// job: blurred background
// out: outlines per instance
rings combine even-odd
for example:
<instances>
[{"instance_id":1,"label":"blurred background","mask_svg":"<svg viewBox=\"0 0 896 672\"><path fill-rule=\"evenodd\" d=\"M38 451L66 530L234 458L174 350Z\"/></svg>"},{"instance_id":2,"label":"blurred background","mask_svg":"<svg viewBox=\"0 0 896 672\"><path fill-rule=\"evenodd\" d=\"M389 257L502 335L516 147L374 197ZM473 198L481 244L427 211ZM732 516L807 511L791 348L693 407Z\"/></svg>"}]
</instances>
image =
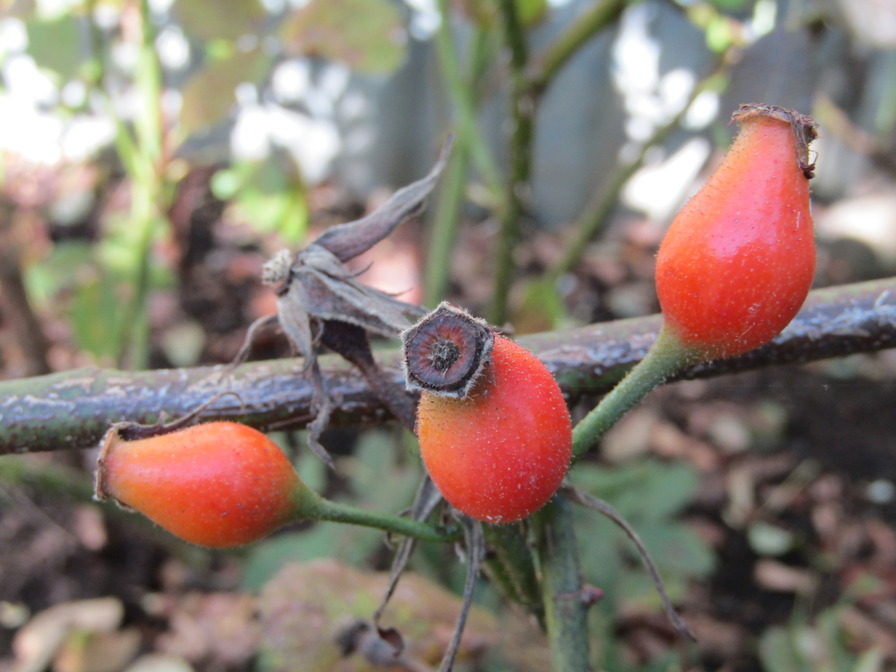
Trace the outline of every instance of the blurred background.
<instances>
[{"instance_id":1,"label":"blurred background","mask_svg":"<svg viewBox=\"0 0 896 672\"><path fill-rule=\"evenodd\" d=\"M276 311L274 293L258 281L262 264L281 248L299 249L329 225L356 219L429 170L448 133L457 135L452 159L428 210L354 262L368 283L429 307L446 297L519 334L654 313L653 258L667 224L721 158L735 131L727 121L740 102L772 103L812 114L820 125L813 195L819 246L818 287L896 275L896 4L890 0L517 0L515 33L497 0L0 0L0 376L14 379L94 365L132 370L230 362L253 320ZM702 643L682 652L632 551L610 524L581 515L584 572L606 594L593 613L596 670L760 670L896 670L896 392L892 351L674 385L655 393L607 436L600 455L577 467L573 480L615 504L641 532ZM330 631L345 613L363 615L390 556L376 533L327 526L288 531L241 553L205 553L90 501L90 453L0 457L0 670L115 670L149 662L159 669L366 669L338 656ZM339 457L339 474L325 474L294 433L277 437L315 487L363 506L399 511L411 500L420 471L411 436L391 428L332 431L325 442ZM459 670L547 669L535 629L482 585L478 626ZM406 597L412 613L428 602L415 656L442 646L457 606L451 593L423 593L462 585L463 570L441 549L422 546L413 566L425 582ZM285 344L273 336L257 346L259 358L288 355ZM297 668L295 648L315 651ZM524 37L525 48L512 52L509 37ZM304 639L286 626L304 623ZM292 608L271 605L286 594Z\"/></svg>"}]
</instances>

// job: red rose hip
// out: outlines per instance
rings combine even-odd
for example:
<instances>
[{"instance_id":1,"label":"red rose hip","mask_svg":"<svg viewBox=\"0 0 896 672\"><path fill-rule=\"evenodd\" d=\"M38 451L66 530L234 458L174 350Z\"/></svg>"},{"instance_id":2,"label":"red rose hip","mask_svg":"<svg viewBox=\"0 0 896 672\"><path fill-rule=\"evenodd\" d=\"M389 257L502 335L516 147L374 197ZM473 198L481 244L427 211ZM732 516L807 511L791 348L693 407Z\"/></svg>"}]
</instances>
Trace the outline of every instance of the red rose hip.
<instances>
[{"instance_id":1,"label":"red rose hip","mask_svg":"<svg viewBox=\"0 0 896 672\"><path fill-rule=\"evenodd\" d=\"M404 335L406 362L412 386L422 391L417 416L417 432L423 461L437 488L451 505L472 518L495 523L518 521L542 507L561 485L571 458L571 422L563 395L551 373L537 357L510 339L491 333L481 321L445 304ZM460 363L467 368L462 383L440 380L439 372L452 374ZM474 347L479 364L466 361L469 347ZM436 369L424 375L421 369Z\"/></svg>"},{"instance_id":2,"label":"red rose hip","mask_svg":"<svg viewBox=\"0 0 896 672\"><path fill-rule=\"evenodd\" d=\"M716 172L674 219L661 245L656 265L656 287L667 330L701 359L726 357L746 352L767 343L789 323L803 303L812 282L815 266L814 232L810 205L808 143L817 136L813 120L790 110L772 106L744 105L733 117L741 126L738 136Z\"/></svg>"},{"instance_id":3,"label":"red rose hip","mask_svg":"<svg viewBox=\"0 0 896 672\"><path fill-rule=\"evenodd\" d=\"M276 444L261 432L245 425L229 422L212 422L161 435L126 441L115 427L105 437L97 468L96 491L98 499L112 499L127 508L137 510L176 536L198 545L221 548L243 545L261 539L295 518L301 506L301 495L306 489L289 460Z\"/></svg>"}]
</instances>

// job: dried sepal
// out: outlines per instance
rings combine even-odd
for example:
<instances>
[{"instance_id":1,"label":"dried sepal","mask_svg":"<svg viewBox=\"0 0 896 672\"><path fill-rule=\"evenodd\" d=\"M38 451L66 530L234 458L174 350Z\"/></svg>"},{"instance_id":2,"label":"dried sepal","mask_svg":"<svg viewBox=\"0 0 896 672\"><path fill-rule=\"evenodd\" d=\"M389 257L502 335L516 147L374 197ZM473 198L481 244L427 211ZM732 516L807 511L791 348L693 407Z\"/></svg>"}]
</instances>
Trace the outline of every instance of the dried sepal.
<instances>
[{"instance_id":1,"label":"dried sepal","mask_svg":"<svg viewBox=\"0 0 896 672\"><path fill-rule=\"evenodd\" d=\"M269 286L274 286L283 285L289 279L291 267L295 261L295 254L287 249L282 249L263 265L261 279L262 284Z\"/></svg>"},{"instance_id":2,"label":"dried sepal","mask_svg":"<svg viewBox=\"0 0 896 672\"><path fill-rule=\"evenodd\" d=\"M402 363L408 390L429 392L437 395L462 399L467 397L487 365L494 342L494 332L484 320L472 316L466 311L447 302L442 302L438 307L413 326L402 333L403 351Z\"/></svg>"},{"instance_id":3,"label":"dried sepal","mask_svg":"<svg viewBox=\"0 0 896 672\"><path fill-rule=\"evenodd\" d=\"M313 242L328 250L343 262L355 257L367 250L390 234L401 222L419 213L426 199L436 184L447 163L454 137L449 137L443 145L438 160L427 176L397 191L382 205L373 212L361 219L331 227Z\"/></svg>"},{"instance_id":4,"label":"dried sepal","mask_svg":"<svg viewBox=\"0 0 896 672\"><path fill-rule=\"evenodd\" d=\"M348 269L344 263L364 252L387 236L402 222L420 211L446 165L451 143L450 139L444 146L434 167L426 177L399 190L384 204L364 218L332 227L296 255L285 249L277 254L263 267L262 282L277 289L277 318L283 331L299 355L305 359L303 372L313 385L315 420L308 425L308 441L313 450L332 466L332 461L319 441L334 406L327 392L317 359L320 349L326 345L357 367L371 386L401 421L412 426L413 416L400 388L391 391L369 351L368 333L395 338L426 312L423 308L400 300L393 295L368 287L358 280L359 273ZM240 352L244 353L249 349L245 345Z\"/></svg>"},{"instance_id":5,"label":"dried sepal","mask_svg":"<svg viewBox=\"0 0 896 672\"><path fill-rule=\"evenodd\" d=\"M312 245L298 255L289 272L288 281L278 290L278 314L289 337L293 338L290 328L297 329L295 341L300 353L307 358L312 354L314 342L313 334L322 327L321 322L329 320L354 324L369 332L386 337L395 337L426 311L417 305L404 302L391 295L365 285L357 279L357 274L349 270L329 251L316 245Z\"/></svg>"},{"instance_id":6,"label":"dried sepal","mask_svg":"<svg viewBox=\"0 0 896 672\"><path fill-rule=\"evenodd\" d=\"M818 125L812 117L791 109L769 104L748 103L740 105L736 111L732 114L731 123L743 124L751 118L762 117L771 117L790 125L794 136L797 154L797 160L804 175L807 180L814 178L815 163L809 160L811 142L818 138Z\"/></svg>"}]
</instances>

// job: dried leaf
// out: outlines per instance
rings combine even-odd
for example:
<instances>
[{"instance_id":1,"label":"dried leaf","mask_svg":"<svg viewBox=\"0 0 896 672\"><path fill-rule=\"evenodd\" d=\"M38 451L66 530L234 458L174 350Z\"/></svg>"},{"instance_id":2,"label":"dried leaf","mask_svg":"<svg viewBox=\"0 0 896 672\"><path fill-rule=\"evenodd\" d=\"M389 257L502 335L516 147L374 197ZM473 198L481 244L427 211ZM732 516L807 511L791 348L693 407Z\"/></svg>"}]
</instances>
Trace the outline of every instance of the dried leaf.
<instances>
[{"instance_id":1,"label":"dried leaf","mask_svg":"<svg viewBox=\"0 0 896 672\"><path fill-rule=\"evenodd\" d=\"M364 571L329 559L285 566L261 591L257 602L260 612L263 654L270 670L343 671L371 671L369 661L355 654L344 658L339 639L359 619L366 622L372 605L385 588L388 578L384 573ZM405 646L402 655L417 664L433 665L441 658L448 644L446 633L450 632L460 604L459 599L448 590L417 574L407 572L386 611L380 631L373 627L379 638L386 634L386 641L397 642L387 632L391 628L401 632ZM469 626L461 641L461 653L469 660L500 644L499 622L492 614L474 605L469 612Z\"/></svg>"},{"instance_id":2,"label":"dried leaf","mask_svg":"<svg viewBox=\"0 0 896 672\"><path fill-rule=\"evenodd\" d=\"M289 281L278 297L278 312L284 327L299 347L300 353L307 357L314 347L314 328L311 321L332 320L354 324L378 335L393 337L410 326L424 311L421 307L403 302L390 295L366 286L356 280L356 275L349 271L335 255L319 245L313 244L298 255L290 270ZM296 327L301 322L295 337L288 329Z\"/></svg>"},{"instance_id":3,"label":"dried leaf","mask_svg":"<svg viewBox=\"0 0 896 672\"><path fill-rule=\"evenodd\" d=\"M121 624L125 608L119 599L110 597L77 601L55 605L37 614L16 633L12 646L16 659L16 672L39 672L45 669L71 632L77 630L92 632L112 632Z\"/></svg>"}]
</instances>

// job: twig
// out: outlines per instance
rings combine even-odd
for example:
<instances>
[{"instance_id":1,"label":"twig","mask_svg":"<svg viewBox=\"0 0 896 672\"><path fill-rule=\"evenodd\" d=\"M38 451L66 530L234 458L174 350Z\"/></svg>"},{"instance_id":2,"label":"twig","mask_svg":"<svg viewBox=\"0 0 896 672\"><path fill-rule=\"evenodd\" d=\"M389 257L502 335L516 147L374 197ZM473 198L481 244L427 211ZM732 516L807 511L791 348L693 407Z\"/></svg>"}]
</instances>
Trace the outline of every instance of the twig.
<instances>
[{"instance_id":1,"label":"twig","mask_svg":"<svg viewBox=\"0 0 896 672\"><path fill-rule=\"evenodd\" d=\"M86 448L96 445L111 423L126 420L147 424L155 423L161 414L179 418L220 392L234 392L208 407L200 420L235 419L262 429L304 427L311 419L312 386L301 379L303 359L251 362L237 367L219 366L133 372L89 368L30 378L0 381L0 454ZM673 379L707 377L782 364L791 364L896 347L896 277L812 291L804 307L787 329L770 344L745 355L690 368ZM656 315L522 337L519 342L537 354L556 376L569 400L608 392L645 353L656 337L661 318ZM391 417L363 379L333 358L321 358L328 388L338 401L332 415L332 426L383 423ZM404 384L397 365L398 350L377 350L377 362L397 384Z\"/></svg>"},{"instance_id":2,"label":"twig","mask_svg":"<svg viewBox=\"0 0 896 672\"><path fill-rule=\"evenodd\" d=\"M490 320L493 324L502 325L506 320L509 293L514 273L513 254L520 235L521 220L525 214L529 199L532 153L531 148L533 137L535 103L525 71L528 64L528 49L515 0L501 0L500 5L505 39L510 51L510 67L511 89L509 102L511 129L508 161L510 165L505 193L505 203L501 219L498 247L496 253L496 267Z\"/></svg>"},{"instance_id":3,"label":"twig","mask_svg":"<svg viewBox=\"0 0 896 672\"><path fill-rule=\"evenodd\" d=\"M590 604L582 583L570 502L564 498L556 498L535 515L537 547L542 576L542 590L549 645L553 672L586 672L591 671L587 622L587 610Z\"/></svg>"}]
</instances>

